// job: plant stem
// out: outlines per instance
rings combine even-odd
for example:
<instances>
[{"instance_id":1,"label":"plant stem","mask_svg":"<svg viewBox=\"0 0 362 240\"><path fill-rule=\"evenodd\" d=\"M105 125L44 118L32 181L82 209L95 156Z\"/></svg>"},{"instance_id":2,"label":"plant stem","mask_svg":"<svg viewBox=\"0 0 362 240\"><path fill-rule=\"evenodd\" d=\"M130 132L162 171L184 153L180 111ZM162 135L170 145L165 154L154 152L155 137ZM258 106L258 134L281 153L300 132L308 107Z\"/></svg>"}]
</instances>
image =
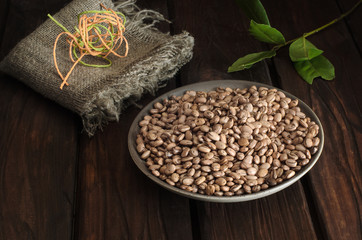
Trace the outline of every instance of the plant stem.
<instances>
[{"instance_id":1,"label":"plant stem","mask_svg":"<svg viewBox=\"0 0 362 240\"><path fill-rule=\"evenodd\" d=\"M71 33L64 27L64 26L55 19L49 14L47 16L60 27L64 30L63 31Z\"/></svg>"},{"instance_id":2,"label":"plant stem","mask_svg":"<svg viewBox=\"0 0 362 240\"><path fill-rule=\"evenodd\" d=\"M362 2L362 0L359 0L351 9L341 15L337 18L326 24L318 28L307 33L304 33L302 37L306 38L328 27L338 22L353 12ZM273 50L277 51L278 50L282 47L286 46L292 43L298 39L301 37L299 37L294 39L293 39L286 42L282 44L274 46L273 49Z\"/></svg>"}]
</instances>

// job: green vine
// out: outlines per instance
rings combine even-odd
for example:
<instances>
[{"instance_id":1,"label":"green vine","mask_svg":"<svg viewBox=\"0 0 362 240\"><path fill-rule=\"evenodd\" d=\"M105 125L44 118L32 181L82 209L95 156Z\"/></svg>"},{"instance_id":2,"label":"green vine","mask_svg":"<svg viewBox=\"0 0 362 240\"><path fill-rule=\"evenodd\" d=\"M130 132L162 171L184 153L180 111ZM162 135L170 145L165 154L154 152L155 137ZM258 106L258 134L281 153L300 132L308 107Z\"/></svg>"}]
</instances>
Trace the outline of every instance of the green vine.
<instances>
[{"instance_id":1,"label":"green vine","mask_svg":"<svg viewBox=\"0 0 362 240\"><path fill-rule=\"evenodd\" d=\"M362 0L360 0L349 10L341 15L337 18L322 26L307 33L305 33L300 37L287 41L286 42L281 32L275 28L271 27L265 9L259 0L251 0L247 1L241 0L236 0L240 7L242 7L248 17L251 19L249 32L253 37L262 42L270 43L275 45L271 50L249 54L237 60L228 68L228 72L235 72L250 68L256 63L268 58L274 57L280 48L290 45L289 50L289 55L298 74L307 82L311 85L316 77L320 77L326 80L331 80L335 78L335 72L334 67L330 61L322 55L323 51L319 49L310 42L306 38L340 21L357 9L362 2Z\"/></svg>"}]
</instances>

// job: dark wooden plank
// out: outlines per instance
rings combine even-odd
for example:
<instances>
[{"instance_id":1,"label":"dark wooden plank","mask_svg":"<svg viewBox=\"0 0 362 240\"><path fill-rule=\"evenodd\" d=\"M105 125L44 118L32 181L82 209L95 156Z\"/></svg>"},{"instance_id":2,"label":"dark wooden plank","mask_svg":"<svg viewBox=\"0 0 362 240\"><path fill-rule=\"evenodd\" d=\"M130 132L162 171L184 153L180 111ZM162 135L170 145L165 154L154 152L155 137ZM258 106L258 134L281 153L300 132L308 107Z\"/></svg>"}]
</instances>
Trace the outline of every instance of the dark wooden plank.
<instances>
[{"instance_id":1,"label":"dark wooden plank","mask_svg":"<svg viewBox=\"0 0 362 240\"><path fill-rule=\"evenodd\" d=\"M302 187L300 181L282 192L269 196L265 198L249 202L229 204L211 203L197 203L198 209L198 213L201 232L200 239L210 240L211 239L317 239L311 226L312 224L309 214L309 209L304 194L300 189Z\"/></svg>"},{"instance_id":2,"label":"dark wooden plank","mask_svg":"<svg viewBox=\"0 0 362 240\"><path fill-rule=\"evenodd\" d=\"M361 96L362 88L360 81L362 61L345 24L341 22L322 32L310 38L315 45L325 51L325 56L334 64L336 72L336 80L329 82L317 79L311 87L297 76L287 56L287 49L283 50L275 60L277 71L280 76L282 87L299 97L310 105L319 117L324 127L326 140L324 150L320 160L308 175L308 187L311 192L310 194L316 205L315 220L325 238L332 239L362 239L361 214L362 199L361 192L362 180L361 145L362 141L361 128ZM302 2L294 3L286 1L270 3L266 3L272 23L284 33L288 34L288 38L293 38L305 32L324 24L335 17L339 16L340 12L334 1L316 1L308 0ZM362 16L359 12L354 14L354 21L362 23ZM280 15L281 10L284 14Z\"/></svg>"},{"instance_id":3,"label":"dark wooden plank","mask_svg":"<svg viewBox=\"0 0 362 240\"><path fill-rule=\"evenodd\" d=\"M362 10L362 4L360 4L359 7L344 20L352 36L354 41L357 45L360 55L362 54L362 33L360 25L360 17ZM354 0L344 0L346 1L337 0L337 3L342 12L346 12L354 6L358 1Z\"/></svg>"},{"instance_id":4,"label":"dark wooden plank","mask_svg":"<svg viewBox=\"0 0 362 240\"><path fill-rule=\"evenodd\" d=\"M0 11L4 11L4 15L0 18L1 24L3 20L4 21L1 25L0 38L2 33L5 39L1 40L0 53L0 60L15 46L15 44L19 41L33 31L43 22L47 19L47 14L50 13L52 14L58 11L71 0L58 0L44 1L36 0L32 1L26 0L20 0L18 1L10 0L7 1L3 1L0 3L2 6Z\"/></svg>"},{"instance_id":5,"label":"dark wooden plank","mask_svg":"<svg viewBox=\"0 0 362 240\"><path fill-rule=\"evenodd\" d=\"M0 216L0 239L72 239L72 226L75 168L77 161L77 136L79 121L75 115L56 104L44 98L13 78L0 73L0 183L1 187ZM1 56L5 55L20 39L33 30L45 18L48 11L54 11L61 3L45 3L41 1L1 1L0 8L4 14L0 24L1 42Z\"/></svg>"},{"instance_id":6,"label":"dark wooden plank","mask_svg":"<svg viewBox=\"0 0 362 240\"><path fill-rule=\"evenodd\" d=\"M0 26L3 26L3 27L1 27L0 36L0 46L3 39L3 37L5 30L5 25L8 17L9 5L10 0L5 0L0 3L1 8L0 9Z\"/></svg>"},{"instance_id":7,"label":"dark wooden plank","mask_svg":"<svg viewBox=\"0 0 362 240\"><path fill-rule=\"evenodd\" d=\"M1 126L0 145L0 183L1 187L0 216L0 239L70 239L72 234L72 219L74 188L75 171L77 148L77 129L73 114L55 104L48 101L15 80L1 75L0 86L1 90L0 97L0 122Z\"/></svg>"},{"instance_id":8,"label":"dark wooden plank","mask_svg":"<svg viewBox=\"0 0 362 240\"><path fill-rule=\"evenodd\" d=\"M249 53L262 50L266 48L248 35L248 21L237 6L234 1L182 1L174 1L175 11L175 31L186 29L194 35L196 41L194 57L187 67L181 70L181 83L186 84L192 82L220 79L245 79L260 82L272 83L266 63L256 64L251 70L230 74L226 73L227 67L240 57ZM192 205L197 213L195 227L199 224L199 229L193 229L197 239L313 239L317 238L312 222L308 206L301 183L299 182L286 190L267 198L243 203L223 204L196 202L192 201Z\"/></svg>"},{"instance_id":9,"label":"dark wooden plank","mask_svg":"<svg viewBox=\"0 0 362 240\"><path fill-rule=\"evenodd\" d=\"M103 130L90 139L85 136L81 139L80 158L80 168L77 215L76 231L76 237L80 239L192 239L189 204L188 200L166 191L144 176L133 162L128 152L127 139L129 127L140 109L132 105L121 115L118 123L111 123ZM158 10L167 17L167 6L165 1L138 1L139 7ZM176 87L176 79L171 79L166 87L158 91L157 96ZM152 100L155 96L146 96L138 103L144 105ZM169 30L169 26L161 25L163 30Z\"/></svg>"},{"instance_id":10,"label":"dark wooden plank","mask_svg":"<svg viewBox=\"0 0 362 240\"><path fill-rule=\"evenodd\" d=\"M258 42L253 40L247 33L247 27L248 21L241 16L241 10L238 9L234 2L227 3L223 3L212 1L198 1L190 2L170 1L173 8L173 20L175 27L175 31L179 32L183 30L189 31L195 38L194 56L191 62L181 71L183 84L193 83L199 81L226 79L241 79L272 84L265 62L256 64L254 70L248 70L231 74L227 74L228 67L240 57L249 53L257 51L262 51L262 47Z\"/></svg>"},{"instance_id":11,"label":"dark wooden plank","mask_svg":"<svg viewBox=\"0 0 362 240\"><path fill-rule=\"evenodd\" d=\"M78 239L113 239L120 235L125 239L190 239L191 235L189 208L187 199L181 198L162 189L142 174L134 164L128 152L127 143L128 128L140 109L131 106L121 117L118 123L112 123L102 132L98 133L89 140L87 136L81 139L82 144L80 154L79 204L77 218ZM150 97L141 102L146 103L152 99ZM182 224L183 230L178 229Z\"/></svg>"}]
</instances>

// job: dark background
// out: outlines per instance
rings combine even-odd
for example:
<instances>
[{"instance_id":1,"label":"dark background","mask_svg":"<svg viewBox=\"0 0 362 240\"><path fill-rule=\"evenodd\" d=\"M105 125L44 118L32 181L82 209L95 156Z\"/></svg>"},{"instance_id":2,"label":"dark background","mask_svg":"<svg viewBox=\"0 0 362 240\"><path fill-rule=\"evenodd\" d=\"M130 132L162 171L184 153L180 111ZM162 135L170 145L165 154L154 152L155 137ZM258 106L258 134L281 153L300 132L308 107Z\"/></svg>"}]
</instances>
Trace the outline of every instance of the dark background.
<instances>
[{"instance_id":1,"label":"dark background","mask_svg":"<svg viewBox=\"0 0 362 240\"><path fill-rule=\"evenodd\" d=\"M160 24L161 29L176 34L187 29L195 38L194 57L157 95L179 86L195 82L219 79L240 79L268 83L290 92L311 106L319 117L324 128L326 140L322 156L313 169L300 181L283 191L268 197L250 202L227 204L207 203L188 199L166 191L145 177L132 162L127 147L127 133L133 119L140 110L131 106L121 115L118 123L114 122L91 138L82 132L81 120L77 115L46 99L12 77L0 73L0 239L218 239L361 239L362 174L361 161L361 101L362 61L361 57L362 39L362 7L345 19L329 28L309 38L335 66L336 78L332 81L317 80L310 86L298 76L289 60L287 48L281 49L275 58L257 64L249 70L228 75L227 69L237 58L252 52L266 50L271 47L253 39L247 32L249 21L233 1L207 0L138 0L139 6L159 11L171 20L172 24ZM281 0L277 1L263 1L272 26L278 28L288 40L325 24L353 6L357 0L316 0L294 1ZM47 13L54 14L70 0L0 0L0 60L21 39L31 32L45 20ZM144 105L152 100L154 96L145 96L139 103Z\"/></svg>"}]
</instances>

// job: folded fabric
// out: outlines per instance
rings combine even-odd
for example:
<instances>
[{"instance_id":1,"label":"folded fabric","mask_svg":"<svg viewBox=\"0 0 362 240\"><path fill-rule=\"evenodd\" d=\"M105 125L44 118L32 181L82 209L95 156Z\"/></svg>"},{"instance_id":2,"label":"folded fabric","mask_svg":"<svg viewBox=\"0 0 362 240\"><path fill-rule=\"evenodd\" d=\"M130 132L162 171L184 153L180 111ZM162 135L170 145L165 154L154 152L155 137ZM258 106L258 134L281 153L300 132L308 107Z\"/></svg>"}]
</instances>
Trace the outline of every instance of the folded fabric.
<instances>
[{"instance_id":1,"label":"folded fabric","mask_svg":"<svg viewBox=\"0 0 362 240\"><path fill-rule=\"evenodd\" d=\"M42 24L32 33L17 44L3 60L0 64L0 70L16 78L46 97L79 114L82 118L84 129L90 136L109 121L118 120L119 115L124 108L132 102L136 101L146 92L153 93L169 79L174 76L177 71L192 58L192 51L195 39L186 32L176 35L165 34L156 29L154 25L157 21L165 20L160 13L150 10L141 10L135 5L135 1L120 1L115 3L110 0L74 0L53 16L59 22L68 29L73 29L77 24L77 15L83 11L94 10L100 10L100 2L109 8L122 12L127 18L125 36L129 44L128 56L124 58L110 57L112 61L112 67L102 68L89 67L79 64L75 68L68 80L69 86L64 86L63 91L59 87L62 82L56 70L53 59L53 48L56 37L62 31L59 26L49 19ZM65 41L58 41L57 57L60 70L65 73L74 65L69 58L69 44Z\"/></svg>"}]
</instances>

